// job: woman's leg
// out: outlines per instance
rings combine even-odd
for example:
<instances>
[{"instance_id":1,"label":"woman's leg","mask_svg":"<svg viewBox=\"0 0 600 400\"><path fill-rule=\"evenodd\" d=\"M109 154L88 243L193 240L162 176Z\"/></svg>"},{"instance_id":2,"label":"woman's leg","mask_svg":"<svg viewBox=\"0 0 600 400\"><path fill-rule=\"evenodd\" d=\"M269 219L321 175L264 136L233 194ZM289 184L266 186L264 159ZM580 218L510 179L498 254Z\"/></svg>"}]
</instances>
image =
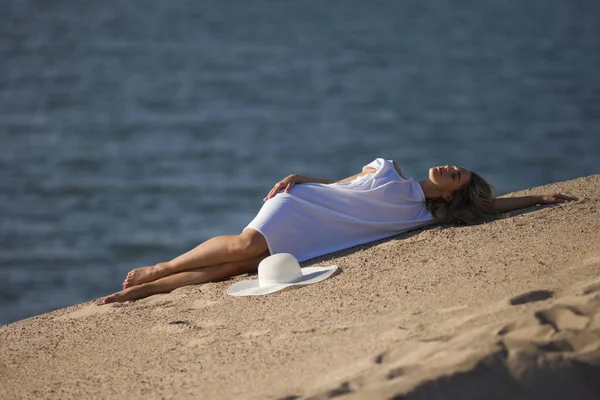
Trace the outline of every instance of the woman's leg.
<instances>
[{"instance_id":1,"label":"woman's leg","mask_svg":"<svg viewBox=\"0 0 600 400\"><path fill-rule=\"evenodd\" d=\"M129 272L123 283L123 287L127 288L149 282L178 272L216 265L248 260L258 256L268 251L268 246L266 240L261 233L253 229L246 229L239 235L220 236L207 240L195 248L183 254L168 262L160 263L154 266L138 268Z\"/></svg>"},{"instance_id":2,"label":"woman's leg","mask_svg":"<svg viewBox=\"0 0 600 400\"><path fill-rule=\"evenodd\" d=\"M137 300L155 294L169 292L179 287L196 284L219 281L243 273L256 272L260 261L269 255L267 251L260 256L247 260L219 265L209 266L177 273L157 279L151 282L145 283L125 289L104 298L103 302L104 304Z\"/></svg>"}]
</instances>

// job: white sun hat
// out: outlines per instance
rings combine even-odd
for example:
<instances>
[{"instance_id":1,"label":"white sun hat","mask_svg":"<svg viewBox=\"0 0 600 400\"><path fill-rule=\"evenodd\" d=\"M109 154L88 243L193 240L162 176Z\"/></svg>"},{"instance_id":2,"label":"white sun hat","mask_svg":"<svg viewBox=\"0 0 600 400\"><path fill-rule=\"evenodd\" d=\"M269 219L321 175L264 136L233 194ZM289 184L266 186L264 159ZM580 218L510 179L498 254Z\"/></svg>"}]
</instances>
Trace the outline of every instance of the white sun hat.
<instances>
[{"instance_id":1,"label":"white sun hat","mask_svg":"<svg viewBox=\"0 0 600 400\"><path fill-rule=\"evenodd\" d=\"M331 276L337 269L336 265L325 267L309 267L301 268L297 260L293 255L286 253L278 253L265 258L260 263L258 267L258 279L241 281L233 284L227 289L226 293L233 296L263 295L275 292L288 287L298 285L305 285L319 282Z\"/></svg>"}]
</instances>

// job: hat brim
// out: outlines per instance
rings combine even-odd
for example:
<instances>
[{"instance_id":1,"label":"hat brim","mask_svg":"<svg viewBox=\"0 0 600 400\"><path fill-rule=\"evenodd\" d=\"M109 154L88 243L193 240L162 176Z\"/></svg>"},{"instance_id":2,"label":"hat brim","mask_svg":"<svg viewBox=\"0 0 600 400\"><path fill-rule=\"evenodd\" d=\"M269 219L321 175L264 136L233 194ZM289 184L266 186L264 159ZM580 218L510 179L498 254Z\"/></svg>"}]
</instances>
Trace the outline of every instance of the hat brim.
<instances>
[{"instance_id":1,"label":"hat brim","mask_svg":"<svg viewBox=\"0 0 600 400\"><path fill-rule=\"evenodd\" d=\"M227 289L226 294L233 296L243 296L264 295L272 293L283 289L292 286L313 284L321 281L332 275L337 269L337 265L326 267L306 267L301 269L302 276L292 282L260 287L258 279L241 281L233 284Z\"/></svg>"}]
</instances>

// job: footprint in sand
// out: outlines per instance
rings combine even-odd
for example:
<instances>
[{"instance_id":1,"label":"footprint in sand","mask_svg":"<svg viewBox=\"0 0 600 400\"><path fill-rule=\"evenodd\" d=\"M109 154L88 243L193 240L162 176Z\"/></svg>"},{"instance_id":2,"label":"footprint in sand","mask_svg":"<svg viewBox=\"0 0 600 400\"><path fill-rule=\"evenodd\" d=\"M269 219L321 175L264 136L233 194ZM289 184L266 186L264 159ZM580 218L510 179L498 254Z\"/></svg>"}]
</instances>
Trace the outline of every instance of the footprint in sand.
<instances>
[{"instance_id":1,"label":"footprint in sand","mask_svg":"<svg viewBox=\"0 0 600 400\"><path fill-rule=\"evenodd\" d=\"M556 331L569 330L581 330L585 328L590 321L590 318L586 316L577 314L571 307L564 305L558 305L546 310L536 312L535 315L541 323L550 324Z\"/></svg>"},{"instance_id":2,"label":"footprint in sand","mask_svg":"<svg viewBox=\"0 0 600 400\"><path fill-rule=\"evenodd\" d=\"M572 355L583 354L590 352L596 352L600 350L600 341L595 331L600 328L600 299L596 297L583 297L578 299L567 299L572 304L556 304L503 327L498 333L505 346L510 350L527 348L543 352L567 352Z\"/></svg>"},{"instance_id":3,"label":"footprint in sand","mask_svg":"<svg viewBox=\"0 0 600 400\"><path fill-rule=\"evenodd\" d=\"M553 297L554 293L549 290L535 290L531 291L512 297L509 301L510 305L518 305L545 300Z\"/></svg>"}]
</instances>

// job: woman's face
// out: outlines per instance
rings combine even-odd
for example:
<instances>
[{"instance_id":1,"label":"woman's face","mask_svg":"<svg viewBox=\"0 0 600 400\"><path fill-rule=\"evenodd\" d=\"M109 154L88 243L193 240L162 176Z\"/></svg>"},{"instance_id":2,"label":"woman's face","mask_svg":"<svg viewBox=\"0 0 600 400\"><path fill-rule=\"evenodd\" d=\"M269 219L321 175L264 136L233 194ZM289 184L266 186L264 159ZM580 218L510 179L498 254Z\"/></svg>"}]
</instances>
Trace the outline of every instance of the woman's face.
<instances>
[{"instance_id":1,"label":"woman's face","mask_svg":"<svg viewBox=\"0 0 600 400\"><path fill-rule=\"evenodd\" d=\"M440 189L443 193L451 193L459 189L470 181L471 177L471 172L464 168L456 166L447 166L441 166L430 168L429 173L429 180Z\"/></svg>"}]
</instances>

